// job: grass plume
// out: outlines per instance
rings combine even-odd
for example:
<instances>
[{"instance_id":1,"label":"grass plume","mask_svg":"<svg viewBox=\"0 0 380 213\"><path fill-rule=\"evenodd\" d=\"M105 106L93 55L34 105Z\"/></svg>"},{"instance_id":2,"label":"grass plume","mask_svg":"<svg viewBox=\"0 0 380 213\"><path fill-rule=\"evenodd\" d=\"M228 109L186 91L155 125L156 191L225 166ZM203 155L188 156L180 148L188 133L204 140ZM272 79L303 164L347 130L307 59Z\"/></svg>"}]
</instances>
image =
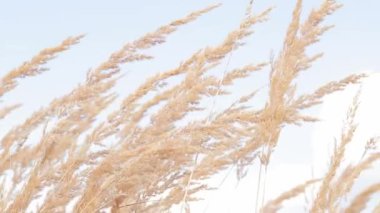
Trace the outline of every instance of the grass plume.
<instances>
[{"instance_id":1,"label":"grass plume","mask_svg":"<svg viewBox=\"0 0 380 213\"><path fill-rule=\"evenodd\" d=\"M6 212L25 212L32 208L39 212L63 212L70 205L74 212L99 212L106 209L112 212L167 212L179 205L183 205L183 210L190 211L192 202L198 200L199 192L212 189L205 182L228 167L236 166L237 178L244 178L245 170L254 163L260 166L258 187L256 208L264 212L275 212L282 208L284 202L303 193L309 185L314 184L320 186L310 207L310 212L353 212L364 209L367 202L373 194L379 191L378 184L372 185L354 198L348 207L342 207L341 199L349 193L362 172L368 169L380 159L373 140L368 141L361 161L343 168L343 173L337 171L342 168L346 148L354 137L357 126L355 116L359 106L359 94L355 97L347 116L346 125L343 129L339 145L334 151L329 169L318 185L318 179L305 182L264 204L266 173L284 128L289 125L302 125L319 119L305 113L307 109L321 104L327 95L344 90L348 85L359 84L366 74L355 74L338 81L332 81L318 88L312 93L298 95L296 80L301 73L309 69L315 61L322 57L322 53L308 55L308 48L318 42L323 34L332 27L323 25L323 21L342 6L333 0L325 0L302 20L302 0L297 0L280 51L271 59L257 63L251 62L233 68L221 66L231 53L239 51L247 38L254 37L254 27L268 20L274 8L269 8L257 14L252 12L254 2L250 1L240 22L219 44L205 47L195 52L182 62L149 78L130 94L117 94L112 90L122 76L124 67L133 62L154 60L154 56L144 53L149 49L166 42L167 36L222 5L212 5L171 22L131 42L127 42L96 67L88 71L86 79L68 93L56 99L31 115L4 135L0 144L0 175L0 210ZM60 45L43 50L29 61L9 72L1 79L0 98L16 87L20 78L38 75L47 70L46 63L81 40L82 36L66 38ZM219 111L201 104L231 94L230 88L238 85L240 80L254 76L257 72L268 73L267 98L261 107L255 108L248 104L259 93L258 85L253 85L249 95L240 94L232 104ZM0 122L10 113L22 105L8 105L0 107ZM107 109L120 97L120 105L108 113ZM189 119L192 113L203 113L203 118ZM38 135L33 144L27 143L34 133ZM167 83L176 76L180 79L174 84ZM10 179L10 185L5 183L4 179ZM100 115L106 112L107 116L103 119ZM149 119L147 125L142 122ZM39 206L32 203L39 201Z\"/></svg>"}]
</instances>

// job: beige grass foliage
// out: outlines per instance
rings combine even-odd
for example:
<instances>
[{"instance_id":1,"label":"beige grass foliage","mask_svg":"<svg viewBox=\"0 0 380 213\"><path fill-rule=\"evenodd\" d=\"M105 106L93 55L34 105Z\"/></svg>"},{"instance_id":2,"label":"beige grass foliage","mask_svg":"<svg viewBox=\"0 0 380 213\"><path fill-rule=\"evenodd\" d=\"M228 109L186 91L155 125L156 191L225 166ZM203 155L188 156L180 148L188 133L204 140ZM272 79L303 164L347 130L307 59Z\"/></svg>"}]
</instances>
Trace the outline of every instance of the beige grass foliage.
<instances>
[{"instance_id":1,"label":"beige grass foliage","mask_svg":"<svg viewBox=\"0 0 380 213\"><path fill-rule=\"evenodd\" d=\"M349 76L339 81L333 81L316 89L313 93L296 96L296 80L300 73L308 69L322 54L308 55L306 49L318 42L320 38L332 26L323 26L323 20L342 6L333 0L324 0L319 7L312 10L305 20L301 20L302 0L298 0L285 36L282 49L275 58L256 64L252 63L230 69L222 76L210 75L212 70L219 69L222 62L231 53L239 50L245 39L253 34L253 27L267 20L272 8L257 14L252 14L252 0L247 7L246 13L239 26L230 32L220 44L201 49L172 69L158 73L147 80L131 94L115 94L110 92L122 75L121 65L155 59L142 51L166 42L166 37L184 26L221 5L213 5L174 21L123 46L97 67L88 71L86 80L67 94L54 100L48 105L34 113L21 124L13 128L1 139L0 152L0 174L12 172L11 187L5 186L5 182L0 182L0 212L24 212L39 196L42 191L47 189L47 195L38 208L38 212L63 212L69 203L73 201L74 212L97 212L108 208L113 212L161 212L170 211L174 205L182 205L184 210L190 210L191 202L197 200L197 192L210 189L203 181L233 165L237 166L238 177L243 179L244 169L254 163L267 168L285 125L301 125L307 122L316 122L317 118L304 114L304 110L320 104L326 95L345 89L347 85L359 83L366 75L359 74ZM342 207L341 198L348 194L361 173L379 159L379 153L366 154L358 165L350 165L338 174L347 144L351 141L357 125L354 120L356 111L359 106L359 94L355 99L347 115L347 124L342 131L341 141L333 154L328 172L320 181L312 180L295 187L262 206L258 203L256 208L264 212L275 212L283 206L283 202L301 194L311 184L319 183L318 191L310 206L310 212L356 212L364 208L373 194L379 191L379 184L374 184L355 197L348 206ZM261 109L254 109L246 104L257 94L257 88L252 88L252 93L242 97L220 112L216 112L201 119L187 122L180 126L176 124L192 112L210 112L199 104L204 100L209 100L229 93L228 87L235 85L238 80L269 69L268 98ZM43 74L47 62L63 51L78 43L83 36L69 37L57 46L43 50L29 61L11 71L1 78L0 97L17 86L21 78ZM109 114L105 120L96 123L98 116L114 102L118 95L122 95L121 105ZM26 145L27 138L41 127L45 128L35 145ZM0 120L17 109L21 105L0 106ZM174 77L183 77L177 84L166 86L166 82ZM151 120L149 124L141 126L141 121L147 118ZM158 107L157 113L148 113L153 107ZM153 93L152 98L146 100L147 93Z\"/></svg>"}]
</instances>

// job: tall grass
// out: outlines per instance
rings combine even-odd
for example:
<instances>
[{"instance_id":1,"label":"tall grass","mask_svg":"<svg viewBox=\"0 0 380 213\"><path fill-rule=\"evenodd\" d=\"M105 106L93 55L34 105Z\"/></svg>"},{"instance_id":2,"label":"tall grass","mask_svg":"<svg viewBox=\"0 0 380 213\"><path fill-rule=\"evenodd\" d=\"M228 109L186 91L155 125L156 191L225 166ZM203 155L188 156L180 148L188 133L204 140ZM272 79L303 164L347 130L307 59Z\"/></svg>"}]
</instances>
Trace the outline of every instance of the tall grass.
<instances>
[{"instance_id":1,"label":"tall grass","mask_svg":"<svg viewBox=\"0 0 380 213\"><path fill-rule=\"evenodd\" d=\"M213 5L165 25L123 46L97 67L88 71L86 80L66 95L56 98L49 104L31 115L22 123L14 127L1 139L0 152L0 212L25 212L34 208L39 212L64 212L70 206L73 212L98 212L107 209L112 212L168 212L176 205L182 205L182 211L190 211L192 201L196 200L198 192L210 189L205 181L232 165L236 166L239 178L243 178L245 169L252 164L260 164L256 211L275 212L282 208L283 202L304 192L305 188L313 184L319 189L309 207L309 212L358 212L364 209L371 196L380 190L378 182L357 195L347 206L341 199L351 192L352 186L362 172L380 158L379 152L366 152L361 161L345 168L339 173L345 153L345 148L351 141L356 129L355 114L359 105L359 94L348 111L346 125L343 129L341 138L331 158L330 168L324 177L304 183L264 204L266 172L285 126L315 122L319 119L305 114L305 110L321 104L325 96L344 89L347 85L359 83L366 75L358 74L323 85L312 93L299 95L295 81L302 71L307 71L323 54L308 55L307 48L317 43L322 35L332 27L323 25L325 18L342 6L333 0L324 0L319 7L312 10L305 20L301 20L302 0L297 0L281 51L267 61L226 70L221 64L231 53L239 50L246 38L252 35L254 26L267 20L272 7L257 14L251 13L252 1L247 7L247 11L239 26L228 34L220 44L199 50L173 69L161 72L151 77L129 95L115 94L112 89L120 78L123 72L121 65L153 59L145 50L167 42L165 38L183 26L216 9L219 5ZM37 55L1 78L0 97L12 91L25 78L42 74L47 71L46 64L61 53L78 44L84 35L67 38L57 46L44 49ZM251 94L243 95L231 105L218 112L213 111L213 104L204 107L203 102L228 94L228 88L255 73L268 71L268 99L259 110L248 105L258 92L254 86ZM0 119L4 118L22 105L0 105ZM118 95L122 97L121 105L107 114L106 120L99 117L114 103ZM29 137L43 128L35 143L27 143ZM199 119L188 119L193 112L203 112L204 117ZM364 148L369 149L377 143L373 138ZM179 80L172 84L167 83L177 76ZM211 74L216 70L222 70L222 75ZM146 125L142 121L147 118L150 122Z\"/></svg>"}]
</instances>

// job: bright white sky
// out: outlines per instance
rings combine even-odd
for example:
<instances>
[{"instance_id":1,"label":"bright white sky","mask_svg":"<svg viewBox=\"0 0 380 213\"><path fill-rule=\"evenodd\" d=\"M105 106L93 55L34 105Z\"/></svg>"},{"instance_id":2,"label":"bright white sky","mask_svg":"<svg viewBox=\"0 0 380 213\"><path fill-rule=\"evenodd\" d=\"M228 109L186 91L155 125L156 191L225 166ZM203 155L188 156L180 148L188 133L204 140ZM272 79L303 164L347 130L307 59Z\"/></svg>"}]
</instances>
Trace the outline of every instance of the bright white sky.
<instances>
[{"instance_id":1,"label":"bright white sky","mask_svg":"<svg viewBox=\"0 0 380 213\"><path fill-rule=\"evenodd\" d=\"M0 75L19 65L43 48L55 45L68 36L86 33L82 42L47 65L52 70L37 77L23 80L18 88L4 97L6 103L24 103L23 107L0 124L0 136L10 127L18 123L26 116L40 107L48 104L52 99L68 92L74 86L83 81L87 70L96 66L127 41L131 41L163 24L214 3L223 3L222 7L202 17L197 21L182 28L176 33L169 37L167 43L150 51L157 59L151 62L125 67L126 75L117 88L120 93L125 94L132 90L146 78L156 72L175 67L193 52L207 45L214 45L222 41L228 32L237 27L244 13L248 0L229 1L225 0L182 1L168 0L155 1L89 0L77 1L73 0L61 1L36 0L30 1L13 0L0 2ZM379 50L380 44L380 12L380 1L370 0L359 1L347 0L342 2L345 6L326 21L337 26L326 34L321 42L309 50L313 52L324 51L325 57L316 63L310 71L303 73L298 80L300 93L311 91L323 83L341 78L355 72L380 70ZM321 111L318 107L309 112L316 115L320 114L325 120L319 124L285 128L268 173L266 198L269 198L311 177L312 165L316 176L327 162L321 163L318 157L328 153L327 149L337 134L346 108L355 89L331 98ZM231 57L230 68L251 62L257 63L268 60L271 50L275 53L279 50L295 1L265 0L255 0L254 11L257 12L271 6L276 6L268 22L255 27L255 33L247 41L247 45ZM194 212L253 212L257 182L256 167L237 185L233 171L221 186L221 191L208 193L206 200L193 206ZM363 115L359 118L361 123L367 122L358 139L363 139L380 130L372 127L379 126L376 121L380 115L377 111L379 104L372 89L362 89L365 96ZM259 77L251 82L243 82L235 87L234 90L244 92L256 89L266 84L264 76ZM320 0L304 0L304 16L313 7L319 5ZM290 202L289 208L283 212L297 212L302 210L299 204ZM373 77L369 87L380 89L376 85L380 78ZM223 174L213 180L213 184L219 185L218 178L223 178ZM312 155L318 156L313 160ZM324 131L330 130L328 135Z\"/></svg>"}]
</instances>

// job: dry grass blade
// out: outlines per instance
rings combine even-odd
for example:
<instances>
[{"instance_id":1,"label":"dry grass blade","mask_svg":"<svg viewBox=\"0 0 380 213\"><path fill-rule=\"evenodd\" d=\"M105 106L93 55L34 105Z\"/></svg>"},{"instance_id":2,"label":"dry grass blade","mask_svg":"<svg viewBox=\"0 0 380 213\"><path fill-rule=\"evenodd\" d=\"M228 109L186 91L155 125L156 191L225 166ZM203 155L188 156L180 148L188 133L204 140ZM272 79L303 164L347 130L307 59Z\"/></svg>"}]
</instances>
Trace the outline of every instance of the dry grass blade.
<instances>
[{"instance_id":1,"label":"dry grass blade","mask_svg":"<svg viewBox=\"0 0 380 213\"><path fill-rule=\"evenodd\" d=\"M334 189L329 192L330 193L329 198L328 205L330 210L336 211L339 209L339 205L341 205L340 201L351 192L351 190L353 186L355 181L357 181L359 177L363 172L371 167L376 161L380 160L380 153L374 153L369 156L361 162L360 162L356 165L354 165L348 166L336 180L335 183L332 184Z\"/></svg>"},{"instance_id":2,"label":"dry grass blade","mask_svg":"<svg viewBox=\"0 0 380 213\"><path fill-rule=\"evenodd\" d=\"M262 209L261 212L264 213L273 213L278 211L282 206L281 206L284 201L291 199L297 196L302 193L304 193L305 189L312 184L316 183L316 182L320 181L320 179L316 179L314 180L310 180L306 182L305 183L295 187L292 189L288 191L283 193L275 199L268 202L267 203Z\"/></svg>"},{"instance_id":3,"label":"dry grass blade","mask_svg":"<svg viewBox=\"0 0 380 213\"><path fill-rule=\"evenodd\" d=\"M380 202L378 202L378 203L374 209L373 213L374 212L375 213L379 213L380 211Z\"/></svg>"},{"instance_id":4,"label":"dry grass blade","mask_svg":"<svg viewBox=\"0 0 380 213\"><path fill-rule=\"evenodd\" d=\"M370 199L373 194L380 192L380 183L376 183L376 184L371 185L364 190L354 198L350 205L343 211L346 213L355 213L360 212L365 209L367 203Z\"/></svg>"},{"instance_id":5,"label":"dry grass blade","mask_svg":"<svg viewBox=\"0 0 380 213\"><path fill-rule=\"evenodd\" d=\"M359 104L359 100L360 90L356 95L347 113L346 121L345 126L342 131L341 140L339 145L335 148L333 156L331 158L331 163L329 168L324 178L317 194L317 196L313 203L312 207L311 212L320 212L329 208L330 196L332 192L331 188L333 180L336 176L337 171L341 164L343 160L344 154L345 156L346 147L352 140L354 134L356 130L357 126L354 121L357 111Z\"/></svg>"},{"instance_id":6,"label":"dry grass blade","mask_svg":"<svg viewBox=\"0 0 380 213\"><path fill-rule=\"evenodd\" d=\"M0 97L11 90L16 87L17 83L16 80L20 78L24 78L30 76L34 76L39 74L47 70L46 68L40 67L45 64L50 60L57 56L57 54L66 50L73 45L77 44L84 35L74 37L70 37L64 40L60 45L53 47L47 48L43 50L37 55L33 57L30 61L26 62L19 67L14 69L9 72L3 77L1 78L0 83L1 81L0 88Z\"/></svg>"},{"instance_id":7,"label":"dry grass blade","mask_svg":"<svg viewBox=\"0 0 380 213\"><path fill-rule=\"evenodd\" d=\"M0 109L0 120L7 116L9 114L16 109L22 106L20 105L22 104L14 104L16 105L7 106Z\"/></svg>"},{"instance_id":8,"label":"dry grass blade","mask_svg":"<svg viewBox=\"0 0 380 213\"><path fill-rule=\"evenodd\" d=\"M334 81L330 82L314 91L313 93L307 95L303 95L293 102L294 107L303 110L301 109L306 109L319 104L322 103L322 98L332 93L343 90L349 85L352 84L356 84L360 83L363 79L367 77L367 75L365 74L355 74L346 77L343 79L339 81Z\"/></svg>"}]
</instances>

